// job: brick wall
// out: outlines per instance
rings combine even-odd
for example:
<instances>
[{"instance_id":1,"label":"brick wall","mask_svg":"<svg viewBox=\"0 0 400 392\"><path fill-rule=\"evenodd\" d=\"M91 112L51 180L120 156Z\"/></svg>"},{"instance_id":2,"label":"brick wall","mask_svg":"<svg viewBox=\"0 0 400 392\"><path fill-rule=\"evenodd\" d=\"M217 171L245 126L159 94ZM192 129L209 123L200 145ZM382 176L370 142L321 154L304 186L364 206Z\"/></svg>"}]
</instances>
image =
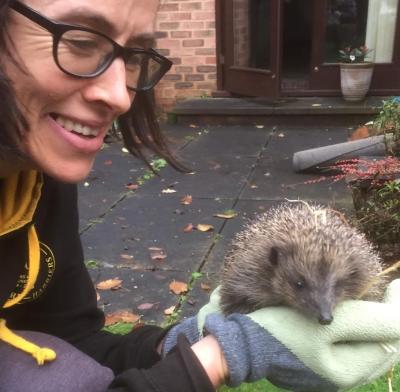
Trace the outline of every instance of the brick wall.
<instances>
[{"instance_id":1,"label":"brick wall","mask_svg":"<svg viewBox=\"0 0 400 392\"><path fill-rule=\"evenodd\" d=\"M177 101L192 97L198 97L210 95L212 91L216 89L216 45L215 22L215 0L161 0L161 4L156 28L158 33L157 48L160 53L168 57L175 64L156 88L157 104L165 111L171 108Z\"/></svg>"}]
</instances>

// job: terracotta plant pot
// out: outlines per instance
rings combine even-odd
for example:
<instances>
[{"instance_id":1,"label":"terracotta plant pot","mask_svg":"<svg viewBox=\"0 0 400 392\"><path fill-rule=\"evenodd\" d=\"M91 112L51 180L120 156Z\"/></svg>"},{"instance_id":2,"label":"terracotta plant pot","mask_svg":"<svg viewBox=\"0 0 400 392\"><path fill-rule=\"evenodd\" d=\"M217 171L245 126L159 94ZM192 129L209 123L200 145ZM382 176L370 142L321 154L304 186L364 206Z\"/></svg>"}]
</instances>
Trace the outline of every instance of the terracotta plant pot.
<instances>
[{"instance_id":1,"label":"terracotta plant pot","mask_svg":"<svg viewBox=\"0 0 400 392\"><path fill-rule=\"evenodd\" d=\"M365 62L361 63L340 63L341 87L343 96L346 101L360 101L364 99L369 89L371 82L373 71L374 64L370 62Z\"/></svg>"}]
</instances>

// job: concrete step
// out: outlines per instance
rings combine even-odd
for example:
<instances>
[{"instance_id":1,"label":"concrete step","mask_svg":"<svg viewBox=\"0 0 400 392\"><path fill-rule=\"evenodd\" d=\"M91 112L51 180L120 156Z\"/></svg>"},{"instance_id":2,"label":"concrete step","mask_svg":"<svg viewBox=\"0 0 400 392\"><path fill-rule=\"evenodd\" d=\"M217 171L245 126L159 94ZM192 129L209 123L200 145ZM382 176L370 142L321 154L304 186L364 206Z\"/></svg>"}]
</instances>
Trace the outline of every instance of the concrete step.
<instances>
[{"instance_id":1,"label":"concrete step","mask_svg":"<svg viewBox=\"0 0 400 392\"><path fill-rule=\"evenodd\" d=\"M347 102L341 97L292 97L273 100L262 98L201 98L189 99L179 103L168 113L168 122L176 124L188 124L192 123L214 125L247 124L280 125L301 124L305 126L354 126L365 123L371 120L379 113L383 101L391 97L371 96L360 102Z\"/></svg>"}]
</instances>

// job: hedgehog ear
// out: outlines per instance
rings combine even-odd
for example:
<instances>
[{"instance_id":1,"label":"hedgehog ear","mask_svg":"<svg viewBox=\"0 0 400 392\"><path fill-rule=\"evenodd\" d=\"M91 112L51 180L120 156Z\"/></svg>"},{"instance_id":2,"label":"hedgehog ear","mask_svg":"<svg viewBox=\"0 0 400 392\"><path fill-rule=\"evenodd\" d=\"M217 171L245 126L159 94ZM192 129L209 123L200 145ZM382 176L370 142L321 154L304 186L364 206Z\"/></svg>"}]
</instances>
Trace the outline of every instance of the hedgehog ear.
<instances>
[{"instance_id":1,"label":"hedgehog ear","mask_svg":"<svg viewBox=\"0 0 400 392\"><path fill-rule=\"evenodd\" d=\"M278 248L276 247L271 247L269 258L270 263L274 266L278 266L279 256L280 253Z\"/></svg>"}]
</instances>

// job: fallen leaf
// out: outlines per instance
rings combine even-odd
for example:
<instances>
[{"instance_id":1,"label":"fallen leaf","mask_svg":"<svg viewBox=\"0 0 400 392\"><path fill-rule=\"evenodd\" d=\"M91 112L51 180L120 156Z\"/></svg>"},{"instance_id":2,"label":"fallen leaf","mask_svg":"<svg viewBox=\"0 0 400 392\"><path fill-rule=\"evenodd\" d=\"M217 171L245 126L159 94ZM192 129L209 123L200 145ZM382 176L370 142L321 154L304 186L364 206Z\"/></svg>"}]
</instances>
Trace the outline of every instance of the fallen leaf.
<instances>
[{"instance_id":1,"label":"fallen leaf","mask_svg":"<svg viewBox=\"0 0 400 392\"><path fill-rule=\"evenodd\" d=\"M127 148L123 147L122 146L121 151L125 153L129 153L129 150Z\"/></svg>"},{"instance_id":2,"label":"fallen leaf","mask_svg":"<svg viewBox=\"0 0 400 392\"><path fill-rule=\"evenodd\" d=\"M105 319L105 325L107 326L115 324L120 322L131 323L135 323L140 320L141 316L135 314L128 311L117 311L110 314L106 314Z\"/></svg>"},{"instance_id":3,"label":"fallen leaf","mask_svg":"<svg viewBox=\"0 0 400 392\"><path fill-rule=\"evenodd\" d=\"M205 283L201 283L201 289L203 289L205 291L209 291L211 290L211 286L210 285Z\"/></svg>"},{"instance_id":4,"label":"fallen leaf","mask_svg":"<svg viewBox=\"0 0 400 392\"><path fill-rule=\"evenodd\" d=\"M112 165L112 160L105 160L104 163L104 165Z\"/></svg>"},{"instance_id":5,"label":"fallen leaf","mask_svg":"<svg viewBox=\"0 0 400 392\"><path fill-rule=\"evenodd\" d=\"M357 140L369 137L369 130L367 126L363 126L359 127L352 133L350 138L349 139L350 141Z\"/></svg>"},{"instance_id":6,"label":"fallen leaf","mask_svg":"<svg viewBox=\"0 0 400 392\"><path fill-rule=\"evenodd\" d=\"M136 307L140 310L148 310L153 308L155 304L151 303L144 303L139 305Z\"/></svg>"},{"instance_id":7,"label":"fallen leaf","mask_svg":"<svg viewBox=\"0 0 400 392\"><path fill-rule=\"evenodd\" d=\"M84 187L89 187L90 186L89 182L84 182L83 186L84 184Z\"/></svg>"},{"instance_id":8,"label":"fallen leaf","mask_svg":"<svg viewBox=\"0 0 400 392\"><path fill-rule=\"evenodd\" d=\"M186 195L180 200L181 204L188 205L190 205L192 202L192 196L190 195Z\"/></svg>"},{"instance_id":9,"label":"fallen leaf","mask_svg":"<svg viewBox=\"0 0 400 392\"><path fill-rule=\"evenodd\" d=\"M174 313L175 309L176 306L174 305L164 310L164 314L167 315L172 315Z\"/></svg>"},{"instance_id":10,"label":"fallen leaf","mask_svg":"<svg viewBox=\"0 0 400 392\"><path fill-rule=\"evenodd\" d=\"M121 254L120 257L125 260L133 260L134 258L134 256L133 255L125 254Z\"/></svg>"},{"instance_id":11,"label":"fallen leaf","mask_svg":"<svg viewBox=\"0 0 400 392\"><path fill-rule=\"evenodd\" d=\"M197 230L204 232L213 231L214 229L213 225L205 224L199 224L196 226Z\"/></svg>"},{"instance_id":12,"label":"fallen leaf","mask_svg":"<svg viewBox=\"0 0 400 392\"><path fill-rule=\"evenodd\" d=\"M184 227L183 231L187 233L188 232L192 232L194 228L193 224L189 223Z\"/></svg>"},{"instance_id":13,"label":"fallen leaf","mask_svg":"<svg viewBox=\"0 0 400 392\"><path fill-rule=\"evenodd\" d=\"M318 104L317 103L310 105L313 107L318 107L322 106L322 104Z\"/></svg>"},{"instance_id":14,"label":"fallen leaf","mask_svg":"<svg viewBox=\"0 0 400 392\"><path fill-rule=\"evenodd\" d=\"M185 293L188 291L188 287L187 283L182 282L174 280L170 283L169 288L174 294L178 295L184 293Z\"/></svg>"},{"instance_id":15,"label":"fallen leaf","mask_svg":"<svg viewBox=\"0 0 400 392\"><path fill-rule=\"evenodd\" d=\"M130 190L137 190L139 186L137 184L131 183L129 183L125 185L126 188Z\"/></svg>"},{"instance_id":16,"label":"fallen leaf","mask_svg":"<svg viewBox=\"0 0 400 392\"><path fill-rule=\"evenodd\" d=\"M150 256L152 260L163 260L167 258L167 255L164 249L163 248L155 247L152 247L148 248L149 252L150 252Z\"/></svg>"},{"instance_id":17,"label":"fallen leaf","mask_svg":"<svg viewBox=\"0 0 400 392\"><path fill-rule=\"evenodd\" d=\"M259 129L265 128L264 127L264 125L256 125L255 127Z\"/></svg>"},{"instance_id":18,"label":"fallen leaf","mask_svg":"<svg viewBox=\"0 0 400 392\"><path fill-rule=\"evenodd\" d=\"M218 213L213 216L224 219L230 219L234 218L238 215L236 211L232 210L227 210L221 213Z\"/></svg>"},{"instance_id":19,"label":"fallen leaf","mask_svg":"<svg viewBox=\"0 0 400 392\"><path fill-rule=\"evenodd\" d=\"M96 297L97 301L100 301L101 298L99 293L96 291Z\"/></svg>"},{"instance_id":20,"label":"fallen leaf","mask_svg":"<svg viewBox=\"0 0 400 392\"><path fill-rule=\"evenodd\" d=\"M278 137L283 138L285 137L285 134L284 133L280 133L279 132Z\"/></svg>"},{"instance_id":21,"label":"fallen leaf","mask_svg":"<svg viewBox=\"0 0 400 392\"><path fill-rule=\"evenodd\" d=\"M190 124L189 127L192 128L197 128L198 126L194 124Z\"/></svg>"},{"instance_id":22,"label":"fallen leaf","mask_svg":"<svg viewBox=\"0 0 400 392\"><path fill-rule=\"evenodd\" d=\"M165 194L176 193L177 191L173 189L167 188L168 189L163 189L162 192L163 193Z\"/></svg>"},{"instance_id":23,"label":"fallen leaf","mask_svg":"<svg viewBox=\"0 0 400 392\"><path fill-rule=\"evenodd\" d=\"M96 285L96 288L100 290L117 290L121 288L122 286L122 280L118 278L112 278L114 279L109 279L101 282Z\"/></svg>"}]
</instances>

